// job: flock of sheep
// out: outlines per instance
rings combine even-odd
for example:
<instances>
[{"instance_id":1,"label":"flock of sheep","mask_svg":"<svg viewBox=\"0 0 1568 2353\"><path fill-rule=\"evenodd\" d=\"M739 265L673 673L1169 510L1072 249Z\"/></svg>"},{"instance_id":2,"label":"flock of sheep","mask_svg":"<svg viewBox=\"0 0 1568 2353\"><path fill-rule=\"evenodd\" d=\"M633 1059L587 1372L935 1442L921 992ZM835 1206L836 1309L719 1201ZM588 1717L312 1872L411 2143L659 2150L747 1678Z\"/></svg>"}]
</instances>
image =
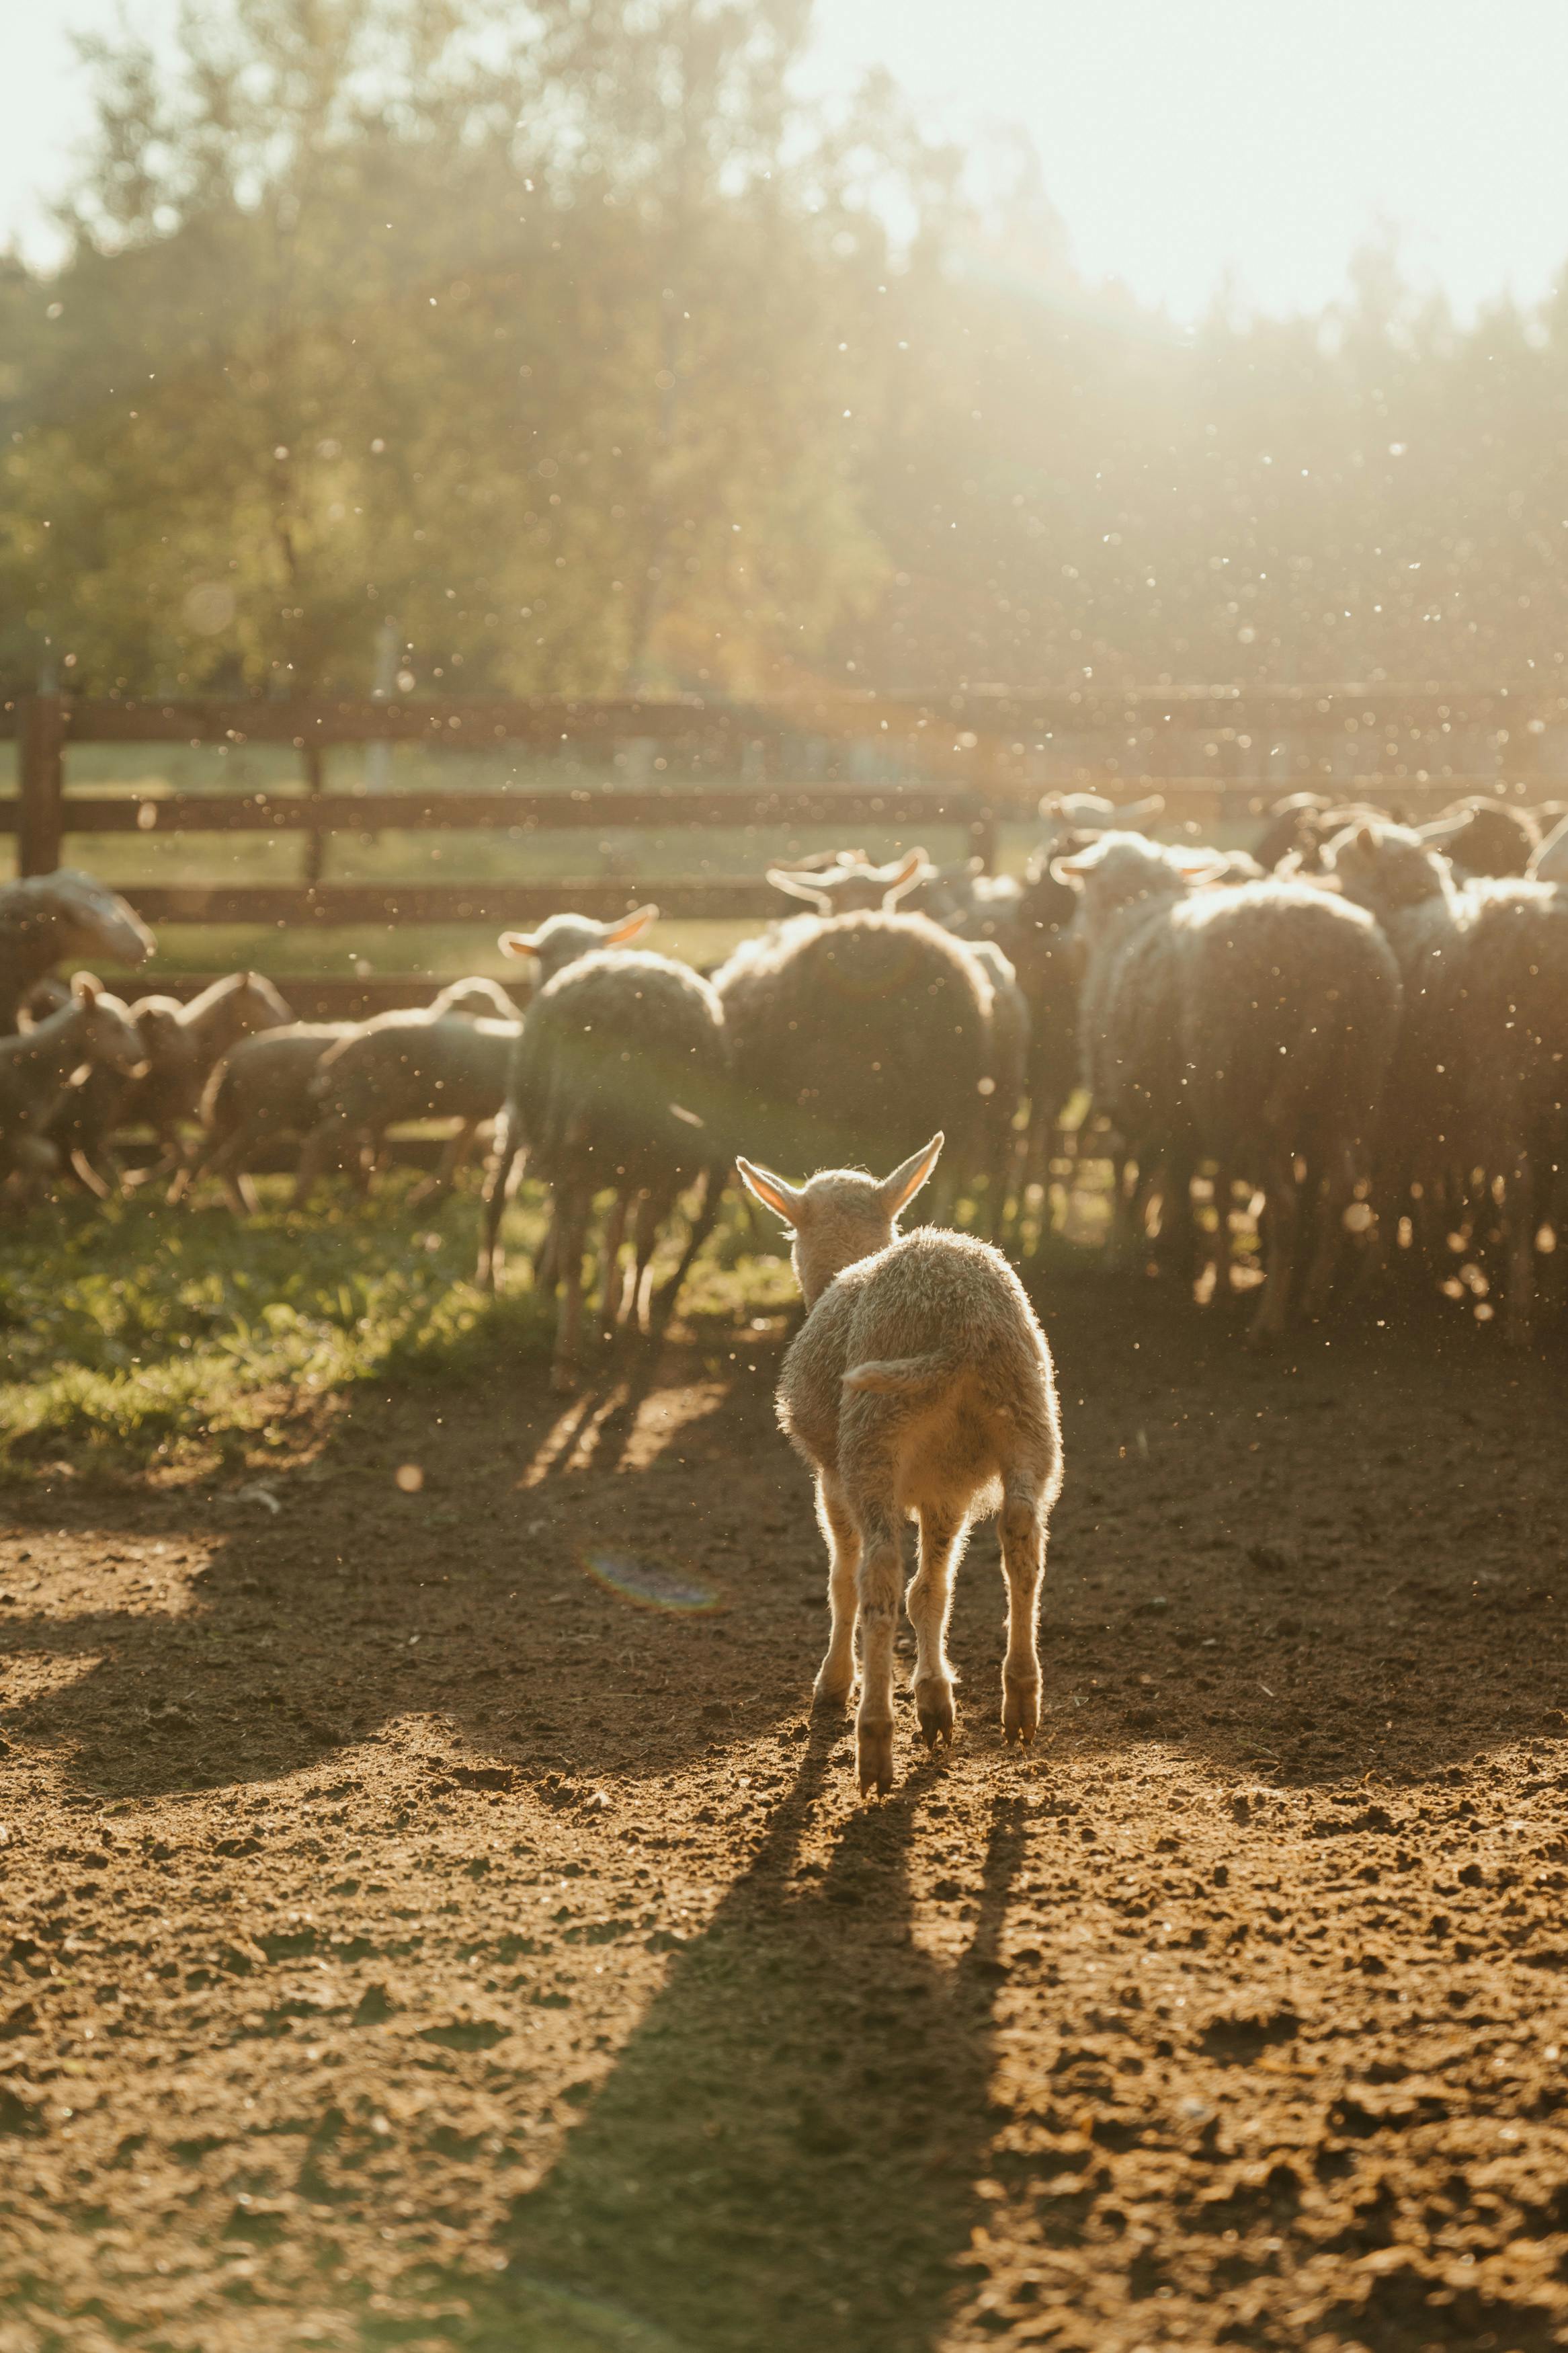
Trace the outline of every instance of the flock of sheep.
<instances>
[{"instance_id":1,"label":"flock of sheep","mask_svg":"<svg viewBox=\"0 0 1568 2353\"><path fill-rule=\"evenodd\" d=\"M602 1325L658 1321L706 1236L739 1153L792 1171L891 1165L940 1129L948 1139L933 1187L933 1223L970 1201L977 1229L1006 1248L1064 1146L1059 1120L1080 1085L1093 1106L1079 1148L1114 1164L1112 1255L1152 1251L1184 1275L1232 1280L1231 1227L1257 1216L1264 1270L1254 1335L1265 1340L1397 1264L1451 1282L1458 1244L1478 1296L1499 1285L1508 1336L1528 1341L1562 1216L1568 962L1567 834L1500 800L1464 805L1423 829L1304 794L1279 805L1252 856L1155 840L1158 801L1121 808L1081 793L1042 804L1043 837L1022 879L934 870L918 849L883 868L843 852L769 877L811 910L783 917L706 976L637 945L658 911L646 907L610 925L566 914L502 942L535 979L524 1016L492 981L458 981L424 1008L357 1023L299 1023L265 977L236 973L187 1003L156 995L127 1008L84 973L68 985L50 976L62 962L144 960L153 941L115 894L70 871L0 888L0 1199L15 1208L62 1181L106 1195L122 1184L116 1137L151 1128L174 1199L216 1179L239 1213L255 1207L249 1164L299 1139L298 1201L334 1170L365 1187L391 1128L447 1118L454 1130L426 1194L443 1190L480 1137L491 1134L479 1277L495 1282L503 1203L522 1167L549 1187L554 1210L535 1280L561 1298L555 1365L566 1383L582 1356L585 1262L595 1266ZM689 1193L686 1248L675 1280L651 1299L655 1247Z\"/></svg>"}]
</instances>

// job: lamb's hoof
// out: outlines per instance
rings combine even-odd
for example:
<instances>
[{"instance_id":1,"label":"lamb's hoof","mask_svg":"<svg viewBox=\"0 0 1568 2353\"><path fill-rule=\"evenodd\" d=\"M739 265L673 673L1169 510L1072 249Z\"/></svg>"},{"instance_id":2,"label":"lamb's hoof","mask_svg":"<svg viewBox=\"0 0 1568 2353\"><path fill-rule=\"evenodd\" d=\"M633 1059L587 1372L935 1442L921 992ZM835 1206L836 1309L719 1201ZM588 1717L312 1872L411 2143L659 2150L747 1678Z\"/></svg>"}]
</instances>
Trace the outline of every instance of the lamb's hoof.
<instances>
[{"instance_id":1,"label":"lamb's hoof","mask_svg":"<svg viewBox=\"0 0 1568 2353\"><path fill-rule=\"evenodd\" d=\"M581 1377L576 1367L569 1364L556 1363L552 1367L550 1386L554 1394L565 1396L575 1394L580 1386Z\"/></svg>"},{"instance_id":2,"label":"lamb's hoof","mask_svg":"<svg viewBox=\"0 0 1568 2353\"><path fill-rule=\"evenodd\" d=\"M940 1740L951 1746L954 1734L955 1715L952 1686L932 1678L917 1681L914 1687L914 1696L921 1736L931 1748L934 1748Z\"/></svg>"},{"instance_id":3,"label":"lamb's hoof","mask_svg":"<svg viewBox=\"0 0 1568 2353\"><path fill-rule=\"evenodd\" d=\"M888 1725L860 1725L857 1731L857 1766L859 1793L863 1797L872 1793L886 1794L894 1786L893 1726Z\"/></svg>"},{"instance_id":4,"label":"lamb's hoof","mask_svg":"<svg viewBox=\"0 0 1568 2353\"><path fill-rule=\"evenodd\" d=\"M830 1677L825 1666L819 1672L813 1685L813 1709L821 1712L842 1712L847 1704L853 1685L853 1676L847 1675L840 1681L836 1675Z\"/></svg>"},{"instance_id":5,"label":"lamb's hoof","mask_svg":"<svg viewBox=\"0 0 1568 2353\"><path fill-rule=\"evenodd\" d=\"M1246 1345L1251 1351L1266 1353L1279 1346L1285 1338L1284 1327L1276 1319L1266 1322L1260 1319L1250 1326L1246 1336Z\"/></svg>"},{"instance_id":6,"label":"lamb's hoof","mask_svg":"<svg viewBox=\"0 0 1568 2353\"><path fill-rule=\"evenodd\" d=\"M1033 1743L1038 1729L1040 1708L1040 1685L1037 1680L1029 1683L1004 1679L1003 1719L1004 1736L1010 1742Z\"/></svg>"}]
</instances>

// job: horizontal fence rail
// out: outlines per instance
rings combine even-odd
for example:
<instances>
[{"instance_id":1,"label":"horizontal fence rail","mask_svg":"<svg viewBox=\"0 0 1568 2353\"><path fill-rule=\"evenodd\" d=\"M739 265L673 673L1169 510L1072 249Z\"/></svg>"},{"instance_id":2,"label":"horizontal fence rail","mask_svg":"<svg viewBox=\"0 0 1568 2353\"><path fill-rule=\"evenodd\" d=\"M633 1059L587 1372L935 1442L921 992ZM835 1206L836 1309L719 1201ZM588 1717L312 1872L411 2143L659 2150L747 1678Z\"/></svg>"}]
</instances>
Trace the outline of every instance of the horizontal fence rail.
<instances>
[{"instance_id":1,"label":"horizontal fence rail","mask_svg":"<svg viewBox=\"0 0 1568 2353\"><path fill-rule=\"evenodd\" d=\"M1321 780L1342 798L1367 797L1419 818L1466 792L1519 791L1541 767L1544 738L1568 723L1568 694L1546 684L1361 683L1256 689L1202 686L1126 690L1088 682L1037 694L981 685L940 696L810 689L751 702L698 697L215 700L31 695L0 706L0 735L18 742L18 794L0 800L0 834L15 836L20 873L44 873L67 861L71 838L200 835L299 836L304 866L300 880L127 881L124 893L150 923L307 929L438 924L530 925L565 907L605 918L650 898L674 918L764 920L785 908L763 874L663 876L617 843L615 871L469 881L323 881L325 846L331 839L470 831L520 839L546 834L762 832L811 848L813 833L847 827L904 836L939 827L993 868L1002 822L1032 816L1044 790L1089 786L1117 798L1159 790L1169 823L1208 828L1253 818L1281 794ZM326 790L324 769L332 750L377 743L479 754L507 749L615 763L620 773L550 790ZM300 754L300 783L229 792L67 791L68 755L75 745L283 746ZM323 976L292 985L299 1010L417 1002L425 983L409 978L356 982ZM873 782L879 764L895 764L907 774ZM725 768L743 781L724 786L704 775ZM793 764L812 781L786 781L778 771Z\"/></svg>"}]
</instances>

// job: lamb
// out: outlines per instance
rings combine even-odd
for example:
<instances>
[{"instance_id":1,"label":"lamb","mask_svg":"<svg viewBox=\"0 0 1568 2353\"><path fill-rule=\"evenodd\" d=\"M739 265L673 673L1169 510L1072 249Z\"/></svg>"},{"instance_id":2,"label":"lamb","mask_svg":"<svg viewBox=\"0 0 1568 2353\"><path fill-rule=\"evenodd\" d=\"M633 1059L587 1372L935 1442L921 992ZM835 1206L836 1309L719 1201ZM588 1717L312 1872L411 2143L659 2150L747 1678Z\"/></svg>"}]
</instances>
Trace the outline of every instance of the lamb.
<instances>
[{"instance_id":1,"label":"lamb","mask_svg":"<svg viewBox=\"0 0 1568 2353\"><path fill-rule=\"evenodd\" d=\"M1332 1283L1346 1208L1370 1187L1369 1145L1394 1045L1403 993L1394 955L1367 911L1308 884L1279 881L1194 889L1209 873L1207 855L1160 848L1139 837L1107 833L1087 850L1055 862L1056 876L1081 893L1078 927L1087 956L1080 1024L1086 1082L1145 1169L1164 1155L1180 1176L1202 1155L1253 1177L1266 1193L1268 1277L1251 1337L1260 1343L1279 1337L1290 1317L1300 1206L1294 1166L1303 1159L1320 1228L1301 1304L1310 1317L1323 1313Z\"/></svg>"},{"instance_id":2,"label":"lamb","mask_svg":"<svg viewBox=\"0 0 1568 2353\"><path fill-rule=\"evenodd\" d=\"M186 1155L180 1126L198 1116L203 1086L217 1060L241 1039L289 1024L291 1011L272 983L254 971L226 976L184 1003L169 995L152 995L132 1004L129 1016L142 1037L148 1067L144 1076L134 1083L100 1066L62 1103L51 1138L89 1189L102 1197L118 1188L121 1173L110 1152L110 1140L117 1129L151 1126L163 1151L153 1176L183 1166Z\"/></svg>"},{"instance_id":3,"label":"lamb","mask_svg":"<svg viewBox=\"0 0 1568 2353\"><path fill-rule=\"evenodd\" d=\"M1535 1298L1534 1239L1561 1145L1568 1088L1568 906L1553 885L1518 878L1477 878L1459 887L1430 841L1409 828L1364 825L1348 829L1330 845L1329 859L1342 892L1379 916L1404 973L1406 1012L1385 1124L1402 1189L1417 1178L1428 1187L1452 1168L1467 1190L1478 1173L1502 1185L1508 1276L1503 1333L1512 1345L1527 1345L1532 1336Z\"/></svg>"},{"instance_id":4,"label":"lamb","mask_svg":"<svg viewBox=\"0 0 1568 2353\"><path fill-rule=\"evenodd\" d=\"M952 1739L954 1677L945 1650L954 1577L971 1524L999 1513L1009 1606L1001 1713L1007 1739L1032 1742L1041 1714L1037 1625L1048 1520L1063 1480L1060 1428L1051 1353L1021 1285L1000 1252L973 1238L928 1227L900 1237L896 1219L933 1170L944 1141L940 1134L880 1182L858 1171L821 1171L799 1187L742 1157L736 1165L748 1189L793 1228L792 1259L807 1315L786 1356L776 1400L781 1427L816 1476L817 1516L829 1549L830 1642L815 1685L819 1704L841 1706L850 1694L858 1624L861 1684L855 1735L860 1793L893 1785L893 1640L904 1575L904 1524L919 1523L919 1570L904 1599L918 1643L912 1686L921 1733L930 1745Z\"/></svg>"},{"instance_id":5,"label":"lamb","mask_svg":"<svg viewBox=\"0 0 1568 2353\"><path fill-rule=\"evenodd\" d=\"M728 1030L737 1100L737 1131L761 1138L776 1160L796 1155L831 1165L885 1159L899 1139L943 1125L953 1135L956 1173L966 1178L984 1158L988 1101L995 1090L993 983L972 949L922 916L866 912L830 918L798 917L768 934L744 942L713 976Z\"/></svg>"},{"instance_id":6,"label":"lamb","mask_svg":"<svg viewBox=\"0 0 1568 2353\"><path fill-rule=\"evenodd\" d=\"M247 1168L254 1154L290 1134L302 1134L314 1124L315 1107L306 1090L323 1054L332 1044L353 1034L358 1025L345 1022L292 1023L242 1040L219 1060L209 1079L199 1106L206 1137L200 1154L178 1172L167 1198L177 1203L203 1176L218 1176L236 1215L254 1214L259 1203Z\"/></svg>"},{"instance_id":7,"label":"lamb","mask_svg":"<svg viewBox=\"0 0 1568 2353\"><path fill-rule=\"evenodd\" d=\"M0 1039L0 1177L19 1176L25 1183L54 1172L59 1158L46 1132L61 1096L82 1064L105 1066L130 1078L138 1077L145 1068L143 1044L121 1001L104 991L95 976L83 972L73 977L70 1000L22 1033Z\"/></svg>"},{"instance_id":8,"label":"lamb","mask_svg":"<svg viewBox=\"0 0 1568 2353\"><path fill-rule=\"evenodd\" d=\"M450 997L426 1009L383 1014L326 1049L306 1084L318 1115L302 1150L294 1197L295 1207L303 1206L326 1166L345 1164L355 1143L374 1152L389 1127L407 1122L456 1117L461 1124L447 1145L436 1175L418 1189L417 1198L427 1200L442 1196L468 1155L480 1126L497 1117L505 1095L512 1048L520 1032L516 1013L502 1020L448 1009Z\"/></svg>"},{"instance_id":9,"label":"lamb","mask_svg":"<svg viewBox=\"0 0 1568 2353\"><path fill-rule=\"evenodd\" d=\"M85 958L138 966L153 954L155 943L151 933L121 896L79 870L64 869L0 885L0 1033L14 1032L19 1003L31 986L62 960Z\"/></svg>"},{"instance_id":10,"label":"lamb","mask_svg":"<svg viewBox=\"0 0 1568 2353\"><path fill-rule=\"evenodd\" d=\"M621 1318L650 1330L672 1309L688 1270L713 1222L730 1160L721 1136L729 1071L722 1009L714 989L689 966L620 944L583 947L594 936L617 944L640 932L658 912L648 907L611 928L573 916L552 916L537 935L503 934L503 947L535 959L545 977L528 1008L515 1045L487 1185L485 1222L477 1280L492 1289L500 1268L499 1229L506 1198L525 1164L550 1186L554 1199L552 1234L535 1278L564 1291L556 1329L552 1378L558 1389L575 1385L580 1354L584 1256L596 1193L613 1186L616 1196L602 1243L603 1324L611 1332ZM700 1176L705 1188L682 1258L656 1310L647 1293L654 1246L680 1193ZM629 1288L622 1293L620 1254L628 1218L633 1221L635 1262Z\"/></svg>"}]
</instances>

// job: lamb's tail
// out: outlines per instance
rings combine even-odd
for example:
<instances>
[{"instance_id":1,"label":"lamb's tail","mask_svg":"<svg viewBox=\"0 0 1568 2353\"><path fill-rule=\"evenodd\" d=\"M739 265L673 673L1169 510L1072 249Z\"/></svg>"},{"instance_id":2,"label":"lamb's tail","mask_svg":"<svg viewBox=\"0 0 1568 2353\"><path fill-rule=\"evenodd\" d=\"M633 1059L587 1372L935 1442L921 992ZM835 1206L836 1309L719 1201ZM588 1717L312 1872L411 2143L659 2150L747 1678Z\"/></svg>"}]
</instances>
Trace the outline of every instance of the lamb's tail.
<instances>
[{"instance_id":1,"label":"lamb's tail","mask_svg":"<svg viewBox=\"0 0 1568 2353\"><path fill-rule=\"evenodd\" d=\"M844 1373L841 1383L845 1388L887 1395L909 1395L934 1387L950 1375L952 1367L946 1357L934 1351L892 1360L868 1360Z\"/></svg>"}]
</instances>

